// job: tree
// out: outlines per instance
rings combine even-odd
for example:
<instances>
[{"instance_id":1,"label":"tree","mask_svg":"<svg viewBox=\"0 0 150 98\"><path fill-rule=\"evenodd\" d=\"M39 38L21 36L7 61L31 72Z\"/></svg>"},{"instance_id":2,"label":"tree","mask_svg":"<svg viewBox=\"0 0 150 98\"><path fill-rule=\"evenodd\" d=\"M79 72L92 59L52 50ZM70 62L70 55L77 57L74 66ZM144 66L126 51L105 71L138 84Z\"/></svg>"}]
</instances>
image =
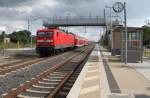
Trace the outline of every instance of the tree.
<instances>
[{"instance_id":1,"label":"tree","mask_svg":"<svg viewBox=\"0 0 150 98\"><path fill-rule=\"evenodd\" d=\"M109 40L109 31L107 32L103 35L102 36L101 41L102 39L102 44L106 46L108 46Z\"/></svg>"},{"instance_id":2,"label":"tree","mask_svg":"<svg viewBox=\"0 0 150 98\"><path fill-rule=\"evenodd\" d=\"M14 32L11 34L9 34L9 36L12 42L16 43L19 42L25 44L26 44L30 42L30 38L31 32L27 31L28 30L24 30L22 31Z\"/></svg>"},{"instance_id":3,"label":"tree","mask_svg":"<svg viewBox=\"0 0 150 98\"><path fill-rule=\"evenodd\" d=\"M0 35L0 42L2 43L4 39L5 33L5 31L3 31Z\"/></svg>"},{"instance_id":4,"label":"tree","mask_svg":"<svg viewBox=\"0 0 150 98\"><path fill-rule=\"evenodd\" d=\"M147 45L150 45L150 27L148 26L143 26L143 44L145 45L149 44Z\"/></svg>"}]
</instances>

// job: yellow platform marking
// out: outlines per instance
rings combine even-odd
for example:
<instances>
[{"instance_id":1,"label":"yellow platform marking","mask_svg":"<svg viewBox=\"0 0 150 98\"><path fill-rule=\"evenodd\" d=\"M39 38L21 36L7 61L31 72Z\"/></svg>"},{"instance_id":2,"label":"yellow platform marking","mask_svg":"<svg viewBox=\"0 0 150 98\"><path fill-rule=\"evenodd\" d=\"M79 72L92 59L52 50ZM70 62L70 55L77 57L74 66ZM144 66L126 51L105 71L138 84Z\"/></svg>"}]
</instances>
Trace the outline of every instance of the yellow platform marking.
<instances>
[{"instance_id":1,"label":"yellow platform marking","mask_svg":"<svg viewBox=\"0 0 150 98\"><path fill-rule=\"evenodd\" d=\"M87 81L98 79L98 76L91 76L93 77L89 77L84 80Z\"/></svg>"},{"instance_id":2,"label":"yellow platform marking","mask_svg":"<svg viewBox=\"0 0 150 98\"><path fill-rule=\"evenodd\" d=\"M100 90L99 89L99 85L95 85L90 87L84 88L82 89L80 93L80 95L86 94L92 92Z\"/></svg>"}]
</instances>

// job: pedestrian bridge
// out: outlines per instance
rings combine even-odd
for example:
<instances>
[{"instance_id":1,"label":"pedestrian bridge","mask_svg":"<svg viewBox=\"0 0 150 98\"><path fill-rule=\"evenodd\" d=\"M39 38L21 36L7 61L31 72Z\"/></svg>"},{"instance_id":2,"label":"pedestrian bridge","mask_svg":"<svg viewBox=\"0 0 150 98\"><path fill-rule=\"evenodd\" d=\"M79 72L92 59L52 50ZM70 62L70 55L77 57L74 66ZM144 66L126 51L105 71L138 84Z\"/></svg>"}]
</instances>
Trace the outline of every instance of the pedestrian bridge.
<instances>
[{"instance_id":1,"label":"pedestrian bridge","mask_svg":"<svg viewBox=\"0 0 150 98\"><path fill-rule=\"evenodd\" d=\"M91 17L87 17L83 16L85 17L81 16L83 17L71 17L57 18L52 18L45 21L44 21L43 25L46 27L57 26L106 26L105 18L103 17L97 16Z\"/></svg>"}]
</instances>

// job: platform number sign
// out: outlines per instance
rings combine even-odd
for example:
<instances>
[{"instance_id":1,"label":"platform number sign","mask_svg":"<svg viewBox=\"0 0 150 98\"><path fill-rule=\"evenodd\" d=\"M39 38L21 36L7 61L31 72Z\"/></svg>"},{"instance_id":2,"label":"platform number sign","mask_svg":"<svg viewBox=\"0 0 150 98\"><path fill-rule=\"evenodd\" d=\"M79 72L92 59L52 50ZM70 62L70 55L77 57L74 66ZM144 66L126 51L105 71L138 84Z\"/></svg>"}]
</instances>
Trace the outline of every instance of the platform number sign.
<instances>
[{"instance_id":1,"label":"platform number sign","mask_svg":"<svg viewBox=\"0 0 150 98\"><path fill-rule=\"evenodd\" d=\"M116 2L115 4L114 2L113 8L114 12L119 13L123 11L124 9L124 4L120 2Z\"/></svg>"}]
</instances>

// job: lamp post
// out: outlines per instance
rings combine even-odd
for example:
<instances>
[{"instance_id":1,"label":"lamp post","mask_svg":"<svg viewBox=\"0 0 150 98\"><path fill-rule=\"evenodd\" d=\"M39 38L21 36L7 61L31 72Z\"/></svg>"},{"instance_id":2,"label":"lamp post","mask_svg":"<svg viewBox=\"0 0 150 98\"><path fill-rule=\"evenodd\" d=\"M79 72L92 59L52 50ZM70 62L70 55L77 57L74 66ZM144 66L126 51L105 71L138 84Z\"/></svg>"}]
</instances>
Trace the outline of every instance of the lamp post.
<instances>
[{"instance_id":1,"label":"lamp post","mask_svg":"<svg viewBox=\"0 0 150 98\"><path fill-rule=\"evenodd\" d=\"M108 8L110 11L110 27L111 39L111 54L113 51L113 46L114 42L113 44L113 38L112 25L112 8L114 7L108 6L106 4L105 8Z\"/></svg>"},{"instance_id":2,"label":"lamp post","mask_svg":"<svg viewBox=\"0 0 150 98\"><path fill-rule=\"evenodd\" d=\"M31 23L30 19L26 20L28 21L28 30L30 33L30 29ZM30 41L30 46L32 49L32 32L31 30Z\"/></svg>"},{"instance_id":3,"label":"lamp post","mask_svg":"<svg viewBox=\"0 0 150 98\"><path fill-rule=\"evenodd\" d=\"M127 63L128 61L127 62L128 56L127 58L128 54L127 56L128 50L128 39L127 26L127 19L126 6L126 2L122 3L120 2L116 2L113 6L113 10L117 13L122 13L120 12L124 11L124 20L125 34L125 65L127 65Z\"/></svg>"},{"instance_id":4,"label":"lamp post","mask_svg":"<svg viewBox=\"0 0 150 98\"><path fill-rule=\"evenodd\" d=\"M28 21L28 31L30 32L31 29L30 41L30 45L31 49L33 47L32 38L33 40L32 36L33 38L32 33L32 29L31 25L32 27L32 22L37 20L41 18L39 16L38 18L30 19L28 17L27 23Z\"/></svg>"},{"instance_id":5,"label":"lamp post","mask_svg":"<svg viewBox=\"0 0 150 98\"><path fill-rule=\"evenodd\" d=\"M3 56L5 56L5 31L2 32L3 38Z\"/></svg>"},{"instance_id":6,"label":"lamp post","mask_svg":"<svg viewBox=\"0 0 150 98\"><path fill-rule=\"evenodd\" d=\"M124 2L124 17L125 31L125 63L127 66L127 59L128 45L128 39L127 26L127 20L126 7L126 2Z\"/></svg>"}]
</instances>

